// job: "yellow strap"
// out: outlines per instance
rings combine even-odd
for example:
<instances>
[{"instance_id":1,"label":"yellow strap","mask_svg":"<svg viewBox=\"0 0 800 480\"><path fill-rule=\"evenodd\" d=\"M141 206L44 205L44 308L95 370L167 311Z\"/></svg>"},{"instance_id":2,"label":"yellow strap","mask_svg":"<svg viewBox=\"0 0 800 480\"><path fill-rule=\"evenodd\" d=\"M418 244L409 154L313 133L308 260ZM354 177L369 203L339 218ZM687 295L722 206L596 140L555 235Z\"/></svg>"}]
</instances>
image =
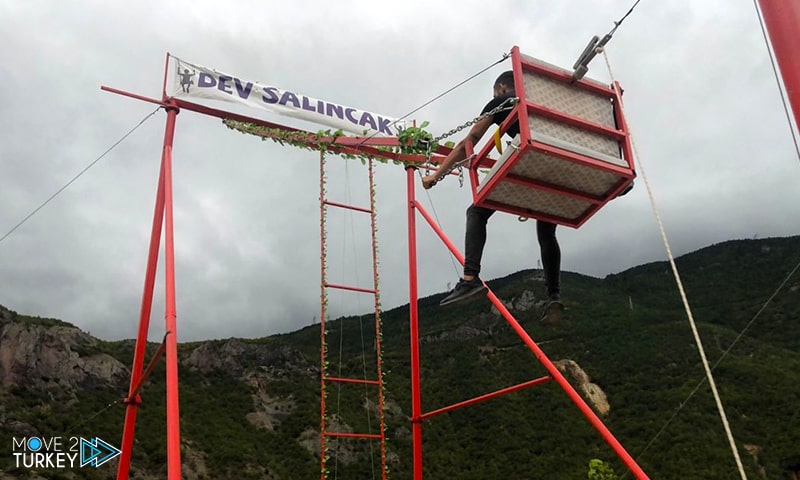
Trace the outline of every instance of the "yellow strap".
<instances>
[{"instance_id":1,"label":"yellow strap","mask_svg":"<svg viewBox=\"0 0 800 480\"><path fill-rule=\"evenodd\" d=\"M502 155L502 148L501 135L499 127L495 131L494 135L494 139L495 145L499 153Z\"/></svg>"}]
</instances>

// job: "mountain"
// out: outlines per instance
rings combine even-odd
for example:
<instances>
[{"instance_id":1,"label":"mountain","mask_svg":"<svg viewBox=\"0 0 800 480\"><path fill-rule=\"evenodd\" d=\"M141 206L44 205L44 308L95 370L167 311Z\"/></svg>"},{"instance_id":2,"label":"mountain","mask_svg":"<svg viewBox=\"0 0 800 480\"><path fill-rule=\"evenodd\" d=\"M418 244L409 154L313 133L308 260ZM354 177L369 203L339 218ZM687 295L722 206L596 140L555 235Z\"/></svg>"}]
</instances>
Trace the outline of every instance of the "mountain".
<instances>
[{"instance_id":1,"label":"mountain","mask_svg":"<svg viewBox=\"0 0 800 480\"><path fill-rule=\"evenodd\" d=\"M526 330L588 400L622 444L653 479L730 479L739 477L669 263L657 261L600 279L573 273L563 273L566 312L554 327L539 323L543 289L541 271L527 270L488 282ZM676 262L748 478L783 478L785 468L800 456L800 276L792 271L800 264L800 237L727 241L680 257ZM179 344L183 477L187 479L306 479L319 477L319 329L319 325L261 339L233 339ZM118 446L125 412L121 399L127 392L134 341L102 342L60 320L26 316L0 307L0 433L3 438L99 437ZM431 418L422 425L425 479L586 479L589 459L602 459L624 479L625 467L554 382L550 382ZM423 412L546 375L532 354L485 299L439 308L440 294L419 300ZM388 461L393 479L411 479L410 372L408 305L382 312ZM161 361L143 388L130 478L165 478L165 367ZM371 314L328 321L329 375L374 378L375 356ZM327 398L331 427L341 431L375 431L378 412L371 391L362 386L329 387ZM332 479L372 479L377 445L349 439L330 442ZM96 468L57 469L16 467L13 442L4 441L0 450L0 478L115 478L116 459ZM148 360L159 346L148 346Z\"/></svg>"}]
</instances>

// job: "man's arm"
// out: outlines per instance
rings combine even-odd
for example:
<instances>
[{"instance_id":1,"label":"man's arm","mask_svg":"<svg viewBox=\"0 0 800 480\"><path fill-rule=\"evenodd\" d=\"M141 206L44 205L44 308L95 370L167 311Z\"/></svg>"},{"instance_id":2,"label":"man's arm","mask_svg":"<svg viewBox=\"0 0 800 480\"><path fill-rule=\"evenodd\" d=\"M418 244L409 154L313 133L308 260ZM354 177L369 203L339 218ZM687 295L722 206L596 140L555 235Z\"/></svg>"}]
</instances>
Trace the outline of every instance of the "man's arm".
<instances>
[{"instance_id":1,"label":"man's arm","mask_svg":"<svg viewBox=\"0 0 800 480\"><path fill-rule=\"evenodd\" d=\"M466 159L466 145L467 141L471 142L474 148L492 124L492 117L487 117L474 124L465 138L460 141L447 156L434 172L430 175L423 177L422 182L424 188L429 190L438 180L441 175L451 169L453 165Z\"/></svg>"}]
</instances>

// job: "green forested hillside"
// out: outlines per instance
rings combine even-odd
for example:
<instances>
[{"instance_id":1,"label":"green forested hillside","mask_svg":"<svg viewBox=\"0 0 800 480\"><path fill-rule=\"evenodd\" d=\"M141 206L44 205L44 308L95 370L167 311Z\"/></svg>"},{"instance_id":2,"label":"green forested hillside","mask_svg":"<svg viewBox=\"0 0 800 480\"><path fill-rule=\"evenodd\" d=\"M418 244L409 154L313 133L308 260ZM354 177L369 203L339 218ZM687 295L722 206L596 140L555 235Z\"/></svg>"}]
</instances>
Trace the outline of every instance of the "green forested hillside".
<instances>
[{"instance_id":1,"label":"green forested hillside","mask_svg":"<svg viewBox=\"0 0 800 480\"><path fill-rule=\"evenodd\" d=\"M606 394L611 409L604 422L653 479L738 479L735 465L669 265L659 261L600 279L567 272L562 276L567 310L558 326L540 325L538 307L522 308L518 299L542 294L540 271L523 271L489 283L498 296L510 304L518 320L552 360L573 359ZM681 257L677 263L741 455L749 478L784 479L781 460L800 455L800 276L795 275L771 298L800 260L800 237L724 242ZM181 414L184 463L190 466L187 478L243 478L318 479L318 458L307 442L319 428L319 325L264 339L181 344ZM625 468L555 383L551 382L432 418L423 425L425 479L585 479L590 458L604 459L622 476ZM484 298L440 309L438 295L420 300L422 408L427 411L544 375L545 370ZM0 427L5 438L27 432L64 432L75 427L118 443L125 408L116 403L86 424L79 424L124 394L127 384L92 384L69 394L34 383L3 388ZM411 480L410 371L408 305L383 313L383 338L387 396L386 419L391 478ZM140 478L163 478L165 459L163 363L143 390L133 465ZM374 365L371 315L330 321L330 374L363 377L363 364ZM365 415L364 385L329 389L328 406L355 431L375 430L376 418ZM364 441L347 441L331 462L337 479L371 479L376 463ZM82 358L107 352L129 367L132 354L132 342L100 342L79 352ZM79 478L106 478L115 472L111 465L105 470L79 471ZM195 360L204 356L238 363L206 368ZM7 463L0 465L7 474L22 478L30 472ZM271 427L257 423L253 414L268 411ZM65 478L62 471L41 471L44 477ZM18 316L14 322L47 323L40 319ZM295 352L283 356L259 352ZM730 347L747 325L747 331Z\"/></svg>"}]
</instances>

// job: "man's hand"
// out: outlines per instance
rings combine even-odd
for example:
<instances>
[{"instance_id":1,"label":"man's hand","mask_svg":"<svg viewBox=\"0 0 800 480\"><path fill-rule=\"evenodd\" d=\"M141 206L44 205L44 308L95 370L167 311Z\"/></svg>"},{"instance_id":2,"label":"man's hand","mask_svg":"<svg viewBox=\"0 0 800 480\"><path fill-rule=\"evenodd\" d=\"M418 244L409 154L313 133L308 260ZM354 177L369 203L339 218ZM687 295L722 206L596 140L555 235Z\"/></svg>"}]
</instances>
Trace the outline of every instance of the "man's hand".
<instances>
[{"instance_id":1,"label":"man's hand","mask_svg":"<svg viewBox=\"0 0 800 480\"><path fill-rule=\"evenodd\" d=\"M422 184L423 188L427 190L433 187L437 182L437 176L435 175L427 175L422 178Z\"/></svg>"}]
</instances>

